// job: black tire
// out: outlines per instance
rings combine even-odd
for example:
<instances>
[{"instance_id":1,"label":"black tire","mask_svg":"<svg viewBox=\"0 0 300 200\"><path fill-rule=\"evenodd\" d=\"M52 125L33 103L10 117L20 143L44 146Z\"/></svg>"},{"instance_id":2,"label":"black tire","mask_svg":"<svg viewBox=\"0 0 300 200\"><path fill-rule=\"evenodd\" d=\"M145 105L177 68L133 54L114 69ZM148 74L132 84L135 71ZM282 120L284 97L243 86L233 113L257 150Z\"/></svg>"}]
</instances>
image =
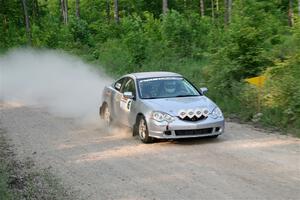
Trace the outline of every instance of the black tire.
<instances>
[{"instance_id":1,"label":"black tire","mask_svg":"<svg viewBox=\"0 0 300 200\"><path fill-rule=\"evenodd\" d=\"M103 106L104 105L100 106L99 111L99 113L100 119L103 119Z\"/></svg>"},{"instance_id":2,"label":"black tire","mask_svg":"<svg viewBox=\"0 0 300 200\"><path fill-rule=\"evenodd\" d=\"M149 143L153 142L153 138L149 136L149 133L147 123L144 117L145 116L139 116L137 119L137 120L134 130L135 131L137 132L137 134L142 142L145 143ZM135 134L135 132L133 133Z\"/></svg>"},{"instance_id":3,"label":"black tire","mask_svg":"<svg viewBox=\"0 0 300 200\"><path fill-rule=\"evenodd\" d=\"M112 119L110 111L108 106L105 102L101 107L99 112L100 112L101 119L104 121L106 127L111 127L112 121Z\"/></svg>"},{"instance_id":4,"label":"black tire","mask_svg":"<svg viewBox=\"0 0 300 200\"><path fill-rule=\"evenodd\" d=\"M133 132L133 137L139 135L138 130L137 124L134 124L132 131L133 131L132 134Z\"/></svg>"}]
</instances>

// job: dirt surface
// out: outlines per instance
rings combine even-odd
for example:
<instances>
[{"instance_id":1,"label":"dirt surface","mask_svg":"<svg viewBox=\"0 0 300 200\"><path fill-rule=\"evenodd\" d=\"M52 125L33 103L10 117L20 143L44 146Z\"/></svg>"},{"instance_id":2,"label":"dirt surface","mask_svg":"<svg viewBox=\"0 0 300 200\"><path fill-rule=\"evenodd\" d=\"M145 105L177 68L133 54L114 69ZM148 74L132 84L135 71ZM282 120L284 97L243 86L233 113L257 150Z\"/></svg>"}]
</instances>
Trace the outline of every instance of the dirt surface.
<instances>
[{"instance_id":1,"label":"dirt surface","mask_svg":"<svg viewBox=\"0 0 300 200\"><path fill-rule=\"evenodd\" d=\"M15 154L6 137L6 131L0 127L0 200L12 200L16 199L21 200L28 200L26 199L35 200L56 200L73 200L76 195L78 194L74 193L72 189L66 188L62 184L60 180L46 169L42 169L38 167L35 167L35 164L30 157L22 158L22 161L15 158Z\"/></svg>"},{"instance_id":2,"label":"dirt surface","mask_svg":"<svg viewBox=\"0 0 300 200\"><path fill-rule=\"evenodd\" d=\"M29 157L34 161L36 166L49 169L60 178L67 187L79 192L78 199L232 199L300 199L300 139L276 133L267 133L263 131L254 129L250 126L230 122L226 123L226 133L217 139L194 139L174 141L161 141L151 144L143 144L136 138L132 138L130 131L123 128L117 128L111 133L106 133L99 123L86 125L81 124L70 118L59 118L52 115L41 108L30 108L15 104L1 104L1 127L7 131L6 136L13 146L19 160L23 160Z\"/></svg>"}]
</instances>

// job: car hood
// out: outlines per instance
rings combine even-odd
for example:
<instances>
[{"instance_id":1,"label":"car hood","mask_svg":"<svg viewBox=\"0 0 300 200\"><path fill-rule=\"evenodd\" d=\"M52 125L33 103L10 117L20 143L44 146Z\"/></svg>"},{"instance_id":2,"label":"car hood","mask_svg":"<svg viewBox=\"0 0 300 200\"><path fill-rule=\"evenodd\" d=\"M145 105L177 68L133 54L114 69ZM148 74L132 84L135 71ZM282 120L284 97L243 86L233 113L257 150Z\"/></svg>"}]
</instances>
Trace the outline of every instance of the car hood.
<instances>
[{"instance_id":1,"label":"car hood","mask_svg":"<svg viewBox=\"0 0 300 200\"><path fill-rule=\"evenodd\" d=\"M186 110L200 108L206 108L211 112L216 106L217 105L208 98L204 96L198 96L196 97L184 97L172 98L156 99L152 99L144 100L144 102L151 110L156 111L161 111L169 114L175 116L177 116L179 111L182 110Z\"/></svg>"}]
</instances>

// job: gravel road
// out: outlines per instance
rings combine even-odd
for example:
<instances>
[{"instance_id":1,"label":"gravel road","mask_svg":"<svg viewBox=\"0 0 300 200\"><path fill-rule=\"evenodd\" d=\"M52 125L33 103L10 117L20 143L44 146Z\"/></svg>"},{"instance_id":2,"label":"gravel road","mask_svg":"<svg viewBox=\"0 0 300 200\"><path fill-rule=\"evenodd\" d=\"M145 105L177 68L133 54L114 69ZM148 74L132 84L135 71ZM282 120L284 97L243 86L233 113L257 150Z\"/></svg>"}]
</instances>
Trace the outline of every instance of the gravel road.
<instances>
[{"instance_id":1,"label":"gravel road","mask_svg":"<svg viewBox=\"0 0 300 200\"><path fill-rule=\"evenodd\" d=\"M0 126L6 130L8 138L15 149L18 159L32 158L39 168L49 168L67 186L78 192L78 199L165 199L268 199L273 200L300 199L300 140L294 137L256 130L252 126L228 122L226 126L226 133L217 139L199 139L172 141L161 141L151 144L143 144L136 138L132 138L130 131L120 127L108 133L101 127L100 123L82 124L71 118L60 118L52 115L42 108L31 108L12 103L10 104L1 104L1 122Z\"/></svg>"}]
</instances>

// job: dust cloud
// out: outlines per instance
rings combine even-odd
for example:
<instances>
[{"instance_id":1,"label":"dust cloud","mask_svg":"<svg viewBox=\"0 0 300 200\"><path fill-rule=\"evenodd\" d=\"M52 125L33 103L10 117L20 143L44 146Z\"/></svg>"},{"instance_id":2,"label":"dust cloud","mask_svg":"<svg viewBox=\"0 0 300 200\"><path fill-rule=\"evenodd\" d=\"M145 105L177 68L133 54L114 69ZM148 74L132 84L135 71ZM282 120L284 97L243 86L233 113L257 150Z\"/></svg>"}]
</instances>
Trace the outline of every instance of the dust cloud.
<instances>
[{"instance_id":1,"label":"dust cloud","mask_svg":"<svg viewBox=\"0 0 300 200\"><path fill-rule=\"evenodd\" d=\"M61 117L74 118L81 121L87 122L99 120L99 108L101 101L102 90L104 86L111 83L112 79L100 71L77 58L62 52L47 50L18 49L10 52L0 57L0 100L3 102L17 102L27 106L33 106L45 108L51 113Z\"/></svg>"}]
</instances>

